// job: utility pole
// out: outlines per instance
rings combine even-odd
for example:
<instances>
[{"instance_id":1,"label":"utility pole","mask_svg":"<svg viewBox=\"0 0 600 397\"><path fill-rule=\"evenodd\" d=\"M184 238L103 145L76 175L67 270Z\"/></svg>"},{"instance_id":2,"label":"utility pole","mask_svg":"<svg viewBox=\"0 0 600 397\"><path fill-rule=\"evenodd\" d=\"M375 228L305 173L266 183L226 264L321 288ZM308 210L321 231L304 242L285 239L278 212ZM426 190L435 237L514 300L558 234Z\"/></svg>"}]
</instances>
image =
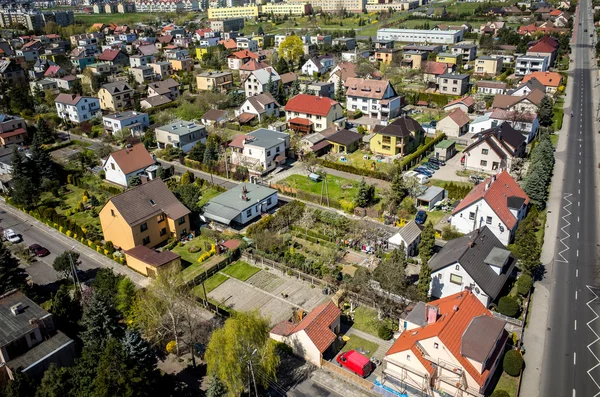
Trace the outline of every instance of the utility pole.
<instances>
[{"instance_id":1,"label":"utility pole","mask_svg":"<svg viewBox=\"0 0 600 397\"><path fill-rule=\"evenodd\" d=\"M253 369L252 362L253 361L249 360L249 364L252 377L252 382L254 386L255 395L256 397L260 396L258 394L257 387L255 379Z\"/></svg>"},{"instance_id":2,"label":"utility pole","mask_svg":"<svg viewBox=\"0 0 600 397\"><path fill-rule=\"evenodd\" d=\"M75 288L81 292L81 287L78 278L76 269L77 270L72 257L72 253L75 247L73 246L69 252L69 254L70 266L74 283Z\"/></svg>"}]
</instances>

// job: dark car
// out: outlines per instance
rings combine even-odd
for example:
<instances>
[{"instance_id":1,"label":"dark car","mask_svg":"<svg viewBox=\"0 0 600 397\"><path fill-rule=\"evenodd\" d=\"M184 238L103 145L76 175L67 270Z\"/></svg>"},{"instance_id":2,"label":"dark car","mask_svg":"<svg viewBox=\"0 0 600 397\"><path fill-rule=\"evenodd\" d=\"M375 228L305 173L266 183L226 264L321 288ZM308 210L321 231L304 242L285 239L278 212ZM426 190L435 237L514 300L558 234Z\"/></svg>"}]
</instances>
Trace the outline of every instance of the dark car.
<instances>
[{"instance_id":1,"label":"dark car","mask_svg":"<svg viewBox=\"0 0 600 397\"><path fill-rule=\"evenodd\" d=\"M427 214L425 211L421 210L417 212L415 219L415 223L418 224L424 224L427 218Z\"/></svg>"},{"instance_id":2,"label":"dark car","mask_svg":"<svg viewBox=\"0 0 600 397\"><path fill-rule=\"evenodd\" d=\"M433 172L431 170L427 169L424 167L418 167L413 170L421 174L426 175L426 176L431 178L433 176Z\"/></svg>"},{"instance_id":3,"label":"dark car","mask_svg":"<svg viewBox=\"0 0 600 397\"><path fill-rule=\"evenodd\" d=\"M425 166L427 168L435 170L439 170L440 168L440 166L434 163L430 162L426 162L421 164L423 165L421 166Z\"/></svg>"},{"instance_id":4,"label":"dark car","mask_svg":"<svg viewBox=\"0 0 600 397\"><path fill-rule=\"evenodd\" d=\"M49 254L50 253L47 249L43 247L38 244L33 244L29 246L29 248L30 252L34 254L35 256L39 257L43 257Z\"/></svg>"},{"instance_id":5,"label":"dark car","mask_svg":"<svg viewBox=\"0 0 600 397\"><path fill-rule=\"evenodd\" d=\"M434 157L430 157L429 160L430 163L436 164L440 166L445 166L445 161L439 159Z\"/></svg>"}]
</instances>

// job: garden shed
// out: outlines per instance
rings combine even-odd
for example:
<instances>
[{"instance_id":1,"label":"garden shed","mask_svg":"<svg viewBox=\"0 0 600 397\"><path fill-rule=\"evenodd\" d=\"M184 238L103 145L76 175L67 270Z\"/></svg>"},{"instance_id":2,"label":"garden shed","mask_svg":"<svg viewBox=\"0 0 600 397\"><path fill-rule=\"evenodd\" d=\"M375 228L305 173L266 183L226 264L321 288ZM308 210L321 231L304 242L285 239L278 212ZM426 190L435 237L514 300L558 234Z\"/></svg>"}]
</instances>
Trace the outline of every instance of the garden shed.
<instances>
[{"instance_id":1,"label":"garden shed","mask_svg":"<svg viewBox=\"0 0 600 397\"><path fill-rule=\"evenodd\" d=\"M446 161L453 157L456 153L456 142L453 140L443 140L437 144L436 144L434 153L434 157L440 160Z\"/></svg>"},{"instance_id":2,"label":"garden shed","mask_svg":"<svg viewBox=\"0 0 600 397\"><path fill-rule=\"evenodd\" d=\"M428 209L432 209L436 203L444 199L445 195L445 189L441 187L435 186L429 186L423 194L417 197L417 206L423 206Z\"/></svg>"}]
</instances>

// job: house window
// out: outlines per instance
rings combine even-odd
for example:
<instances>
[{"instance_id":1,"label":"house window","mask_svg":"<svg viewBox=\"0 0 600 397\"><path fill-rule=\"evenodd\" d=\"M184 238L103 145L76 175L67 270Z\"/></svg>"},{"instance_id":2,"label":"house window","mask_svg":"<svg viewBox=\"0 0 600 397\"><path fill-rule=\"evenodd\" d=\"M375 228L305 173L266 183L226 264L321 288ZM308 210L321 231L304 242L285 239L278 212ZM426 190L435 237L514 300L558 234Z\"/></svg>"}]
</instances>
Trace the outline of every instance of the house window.
<instances>
[{"instance_id":1,"label":"house window","mask_svg":"<svg viewBox=\"0 0 600 397\"><path fill-rule=\"evenodd\" d=\"M111 216L116 217L115 213L113 209L109 210L111 211Z\"/></svg>"},{"instance_id":2,"label":"house window","mask_svg":"<svg viewBox=\"0 0 600 397\"><path fill-rule=\"evenodd\" d=\"M392 148L388 145L382 145L382 150L389 150Z\"/></svg>"},{"instance_id":3,"label":"house window","mask_svg":"<svg viewBox=\"0 0 600 397\"><path fill-rule=\"evenodd\" d=\"M249 217L252 215L252 210L251 208L246 211L246 216Z\"/></svg>"},{"instance_id":4,"label":"house window","mask_svg":"<svg viewBox=\"0 0 600 397\"><path fill-rule=\"evenodd\" d=\"M111 169L114 170L115 170L115 164L113 163L111 163Z\"/></svg>"},{"instance_id":5,"label":"house window","mask_svg":"<svg viewBox=\"0 0 600 397\"><path fill-rule=\"evenodd\" d=\"M185 223L186 222L185 217L182 217L178 219L178 225L181 225Z\"/></svg>"},{"instance_id":6,"label":"house window","mask_svg":"<svg viewBox=\"0 0 600 397\"><path fill-rule=\"evenodd\" d=\"M166 235L167 231L166 232L166 228L162 228L160 231L160 236L162 236Z\"/></svg>"},{"instance_id":7,"label":"house window","mask_svg":"<svg viewBox=\"0 0 600 397\"><path fill-rule=\"evenodd\" d=\"M481 166L483 167L487 166L487 161L485 160L481 160L480 163Z\"/></svg>"},{"instance_id":8,"label":"house window","mask_svg":"<svg viewBox=\"0 0 600 397\"><path fill-rule=\"evenodd\" d=\"M470 220L474 220L475 218L475 214L474 212L470 212L469 214L469 218Z\"/></svg>"},{"instance_id":9,"label":"house window","mask_svg":"<svg viewBox=\"0 0 600 397\"><path fill-rule=\"evenodd\" d=\"M460 271L460 265L457 264L455 267L455 270Z\"/></svg>"},{"instance_id":10,"label":"house window","mask_svg":"<svg viewBox=\"0 0 600 397\"><path fill-rule=\"evenodd\" d=\"M144 223L140 225L140 232L143 232L147 230L148 229L147 224L148 223Z\"/></svg>"},{"instance_id":11,"label":"house window","mask_svg":"<svg viewBox=\"0 0 600 397\"><path fill-rule=\"evenodd\" d=\"M166 215L162 214L158 216L158 221L159 223L164 221L165 220L165 216Z\"/></svg>"},{"instance_id":12,"label":"house window","mask_svg":"<svg viewBox=\"0 0 600 397\"><path fill-rule=\"evenodd\" d=\"M492 218L491 216L487 216L486 219L486 224L491 224L492 222Z\"/></svg>"},{"instance_id":13,"label":"house window","mask_svg":"<svg viewBox=\"0 0 600 397\"><path fill-rule=\"evenodd\" d=\"M271 197L267 198L267 202L266 200L267 205L271 205L272 201Z\"/></svg>"},{"instance_id":14,"label":"house window","mask_svg":"<svg viewBox=\"0 0 600 397\"><path fill-rule=\"evenodd\" d=\"M455 274L451 274L450 277L450 282L458 285L462 285L462 276L457 275Z\"/></svg>"},{"instance_id":15,"label":"house window","mask_svg":"<svg viewBox=\"0 0 600 397\"><path fill-rule=\"evenodd\" d=\"M143 246L144 245L148 245L150 242L150 237L148 236L146 237L144 237L142 241Z\"/></svg>"},{"instance_id":16,"label":"house window","mask_svg":"<svg viewBox=\"0 0 600 397\"><path fill-rule=\"evenodd\" d=\"M317 128L321 128L323 126L320 124L316 124Z\"/></svg>"},{"instance_id":17,"label":"house window","mask_svg":"<svg viewBox=\"0 0 600 397\"><path fill-rule=\"evenodd\" d=\"M277 147L276 149L276 153L279 153L280 151L280 147Z\"/></svg>"},{"instance_id":18,"label":"house window","mask_svg":"<svg viewBox=\"0 0 600 397\"><path fill-rule=\"evenodd\" d=\"M489 151L488 149L482 149L481 154L483 155L487 155Z\"/></svg>"},{"instance_id":19,"label":"house window","mask_svg":"<svg viewBox=\"0 0 600 397\"><path fill-rule=\"evenodd\" d=\"M406 359L408 361L410 361L411 357L410 354L407 354Z\"/></svg>"},{"instance_id":20,"label":"house window","mask_svg":"<svg viewBox=\"0 0 600 397\"><path fill-rule=\"evenodd\" d=\"M271 152L269 149L266 154L268 156L272 155L271 154Z\"/></svg>"},{"instance_id":21,"label":"house window","mask_svg":"<svg viewBox=\"0 0 600 397\"><path fill-rule=\"evenodd\" d=\"M439 348L439 344L438 343L434 343L434 349L438 349Z\"/></svg>"}]
</instances>

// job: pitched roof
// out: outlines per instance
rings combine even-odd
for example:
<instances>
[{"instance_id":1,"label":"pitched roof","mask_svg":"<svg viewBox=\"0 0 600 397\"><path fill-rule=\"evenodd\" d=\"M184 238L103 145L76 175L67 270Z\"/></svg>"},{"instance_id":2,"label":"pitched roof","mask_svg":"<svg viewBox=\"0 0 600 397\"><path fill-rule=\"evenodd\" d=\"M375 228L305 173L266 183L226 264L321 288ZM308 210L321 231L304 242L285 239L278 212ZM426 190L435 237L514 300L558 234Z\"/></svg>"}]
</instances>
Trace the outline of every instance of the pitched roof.
<instances>
[{"instance_id":1,"label":"pitched roof","mask_svg":"<svg viewBox=\"0 0 600 397\"><path fill-rule=\"evenodd\" d=\"M144 169L156 163L155 162L142 143L138 143L127 149L127 147L112 153L108 158L112 157L124 174L126 175L139 170Z\"/></svg>"},{"instance_id":2,"label":"pitched roof","mask_svg":"<svg viewBox=\"0 0 600 397\"><path fill-rule=\"evenodd\" d=\"M514 180L507 171L503 170L502 172L487 179L483 182L473 188L470 192L459 204L454 210L452 214L454 215L480 200L484 199L500 219L510 230L517 224L517 219L512 213L508 205L508 199L513 196L523 198L525 204L529 204L529 197Z\"/></svg>"},{"instance_id":3,"label":"pitched roof","mask_svg":"<svg viewBox=\"0 0 600 397\"><path fill-rule=\"evenodd\" d=\"M345 80L345 85L347 89L346 95L351 96L375 99L384 99L387 89L391 86L388 80L383 80L365 79L352 77ZM392 90L395 92L392 86Z\"/></svg>"},{"instance_id":4,"label":"pitched roof","mask_svg":"<svg viewBox=\"0 0 600 397\"><path fill-rule=\"evenodd\" d=\"M459 263L480 288L493 299L497 298L516 265L516 260L486 225L485 226L466 235L448 242L438 253L434 255L428 263L433 272ZM499 274L493 269L492 265L501 267ZM497 256L499 260L494 260Z\"/></svg>"},{"instance_id":5,"label":"pitched roof","mask_svg":"<svg viewBox=\"0 0 600 397\"><path fill-rule=\"evenodd\" d=\"M278 73L271 67L266 67L268 68L252 71L251 73L260 83L264 85L268 83L270 77L273 82L279 81L280 77Z\"/></svg>"},{"instance_id":6,"label":"pitched roof","mask_svg":"<svg viewBox=\"0 0 600 397\"><path fill-rule=\"evenodd\" d=\"M330 98L304 94L298 94L289 100L285 106L285 111L292 111L314 115L327 116L332 107L340 104L336 101Z\"/></svg>"},{"instance_id":7,"label":"pitched roof","mask_svg":"<svg viewBox=\"0 0 600 397\"><path fill-rule=\"evenodd\" d=\"M354 63L350 62L342 62L335 67L337 75L340 75L342 81L346 81L349 78L355 77L357 76L356 71L356 66Z\"/></svg>"},{"instance_id":8,"label":"pitched roof","mask_svg":"<svg viewBox=\"0 0 600 397\"><path fill-rule=\"evenodd\" d=\"M421 226L417 224L414 220L409 221L398 233L406 243L408 246L413 242L421 235L422 231Z\"/></svg>"},{"instance_id":9,"label":"pitched roof","mask_svg":"<svg viewBox=\"0 0 600 397\"><path fill-rule=\"evenodd\" d=\"M359 141L362 139L363 135L346 129L343 129L325 138L330 142L341 144L347 146Z\"/></svg>"},{"instance_id":10,"label":"pitched roof","mask_svg":"<svg viewBox=\"0 0 600 397\"><path fill-rule=\"evenodd\" d=\"M179 87L179 83L174 80L175 79L170 78L169 79L161 81L153 82L149 84L149 88L151 88L160 95L166 94L170 94L171 88L178 87Z\"/></svg>"},{"instance_id":11,"label":"pitched roof","mask_svg":"<svg viewBox=\"0 0 600 397\"><path fill-rule=\"evenodd\" d=\"M281 84L288 84L298 79L297 75L293 72L289 72L287 73L281 74L280 77Z\"/></svg>"},{"instance_id":12,"label":"pitched roof","mask_svg":"<svg viewBox=\"0 0 600 397\"><path fill-rule=\"evenodd\" d=\"M288 336L298 332L304 330L309 338L318 350L322 353L331 345L336 338L335 333L331 331L330 327L337 319L341 313L340 309L332 302L328 301L318 306L307 315L296 326L288 321L284 321L277 324L271 331L271 333L284 336Z\"/></svg>"},{"instance_id":13,"label":"pitched roof","mask_svg":"<svg viewBox=\"0 0 600 397\"><path fill-rule=\"evenodd\" d=\"M539 41L539 42L532 46L527 50L527 53L551 53L557 50L556 49L556 48L547 43L543 41Z\"/></svg>"},{"instance_id":14,"label":"pitched roof","mask_svg":"<svg viewBox=\"0 0 600 397\"><path fill-rule=\"evenodd\" d=\"M483 386L490 375L490 368L486 367L481 374L461 353L462 337L470 325L473 319L482 315L491 317L492 315L472 292L466 290L432 302L427 305L436 307L439 311L439 318L433 324L426 324L420 328L403 332L386 354L386 356L410 350L432 375L434 369L430 362L424 358L422 353L416 347L417 342L437 336L444 345L446 349L471 376L479 386ZM494 356L505 348L501 342L499 347L492 356ZM491 365L495 360L488 360Z\"/></svg>"},{"instance_id":15,"label":"pitched roof","mask_svg":"<svg viewBox=\"0 0 600 397\"><path fill-rule=\"evenodd\" d=\"M140 101L142 102L146 102L152 107L154 107L169 103L171 100L167 97L163 95L156 95L154 96L145 98Z\"/></svg>"},{"instance_id":16,"label":"pitched roof","mask_svg":"<svg viewBox=\"0 0 600 397\"><path fill-rule=\"evenodd\" d=\"M266 105L272 104L274 103L278 108L280 105L273 97L270 93L263 93L258 95L246 98L258 112L262 114L266 111Z\"/></svg>"},{"instance_id":17,"label":"pitched roof","mask_svg":"<svg viewBox=\"0 0 600 397\"><path fill-rule=\"evenodd\" d=\"M478 133L475 136L478 140L464 149L465 153L470 151L473 148L479 146L482 142L486 141L495 149L504 148L511 156L515 155L518 148L525 144L526 140L522 133L513 128L509 122L504 122L500 125ZM496 152L500 157L505 158L504 153Z\"/></svg>"},{"instance_id":18,"label":"pitched roof","mask_svg":"<svg viewBox=\"0 0 600 397\"><path fill-rule=\"evenodd\" d=\"M458 108L453 111L446 117L448 117L455 122L457 126L462 127L467 124L471 121L467 114L462 110L462 109Z\"/></svg>"},{"instance_id":19,"label":"pitched roof","mask_svg":"<svg viewBox=\"0 0 600 397\"><path fill-rule=\"evenodd\" d=\"M473 97L469 96L465 96L465 97L454 100L445 105L444 108L452 106L458 104L463 104L468 107L472 107L475 103L475 99Z\"/></svg>"},{"instance_id":20,"label":"pitched roof","mask_svg":"<svg viewBox=\"0 0 600 397\"><path fill-rule=\"evenodd\" d=\"M107 90L109 93L114 94L119 94L123 92L124 91L128 91L133 89L125 82L121 81L117 81L111 83L103 84L101 88Z\"/></svg>"},{"instance_id":21,"label":"pitched roof","mask_svg":"<svg viewBox=\"0 0 600 397\"><path fill-rule=\"evenodd\" d=\"M474 84L479 87L490 88L495 88L506 89L507 86L506 83L498 81L478 81Z\"/></svg>"},{"instance_id":22,"label":"pitched roof","mask_svg":"<svg viewBox=\"0 0 600 397\"><path fill-rule=\"evenodd\" d=\"M146 221L153 216L157 216L163 213L170 219L178 219L191 213L175 196L161 179L155 179L144 184L135 187L113 197L109 200L116 208L127 223L131 226L135 226Z\"/></svg>"},{"instance_id":23,"label":"pitched roof","mask_svg":"<svg viewBox=\"0 0 600 397\"><path fill-rule=\"evenodd\" d=\"M240 51L234 52L229 55L228 58L232 58L243 59L249 58L258 59L258 55L251 51L247 50L242 50Z\"/></svg>"},{"instance_id":24,"label":"pitched roof","mask_svg":"<svg viewBox=\"0 0 600 397\"><path fill-rule=\"evenodd\" d=\"M228 39L224 40L219 40L218 43L219 44L223 45L226 49L237 49L237 44L236 40L231 39Z\"/></svg>"},{"instance_id":25,"label":"pitched roof","mask_svg":"<svg viewBox=\"0 0 600 397\"><path fill-rule=\"evenodd\" d=\"M83 97L79 95L62 93L55 98L55 102L70 105L77 105L77 104L80 100L85 98L97 100L97 98L93 97Z\"/></svg>"},{"instance_id":26,"label":"pitched roof","mask_svg":"<svg viewBox=\"0 0 600 397\"><path fill-rule=\"evenodd\" d=\"M254 57L247 62L242 65L239 70L246 71L252 71L262 69L271 66L266 63L257 61Z\"/></svg>"},{"instance_id":27,"label":"pitched roof","mask_svg":"<svg viewBox=\"0 0 600 397\"><path fill-rule=\"evenodd\" d=\"M522 83L527 83L532 80L536 80L540 82L543 86L548 87L558 87L562 81L562 77L560 73L554 72L533 72L523 77Z\"/></svg>"},{"instance_id":28,"label":"pitched roof","mask_svg":"<svg viewBox=\"0 0 600 397\"><path fill-rule=\"evenodd\" d=\"M384 127L385 126L375 126L375 132L379 134L394 136L399 137L403 137L410 136L413 131L422 130L422 126L417 121L410 117L400 117L388 125Z\"/></svg>"},{"instance_id":29,"label":"pitched roof","mask_svg":"<svg viewBox=\"0 0 600 397\"><path fill-rule=\"evenodd\" d=\"M484 362L489 354L494 348L496 341L501 338L504 328L504 322L491 316L483 315L473 318L462 337L461 350L461 354L478 362Z\"/></svg>"},{"instance_id":30,"label":"pitched roof","mask_svg":"<svg viewBox=\"0 0 600 397\"><path fill-rule=\"evenodd\" d=\"M205 113L205 114L201 116L201 119L209 120L214 121L218 120L227 114L227 112L222 110L214 109L210 109L210 110Z\"/></svg>"},{"instance_id":31,"label":"pitched roof","mask_svg":"<svg viewBox=\"0 0 600 397\"><path fill-rule=\"evenodd\" d=\"M98 59L102 61L114 61L115 59L121 52L119 49L105 49L98 57Z\"/></svg>"},{"instance_id":32,"label":"pitched roof","mask_svg":"<svg viewBox=\"0 0 600 397\"><path fill-rule=\"evenodd\" d=\"M492 104L492 108L509 109L519 103L525 100L529 100L533 105L540 106L541 102L545 95L545 93L538 89L533 89L529 94L521 96L504 95L500 94L495 96Z\"/></svg>"},{"instance_id":33,"label":"pitched roof","mask_svg":"<svg viewBox=\"0 0 600 397\"><path fill-rule=\"evenodd\" d=\"M500 120L511 121L515 120L521 122L533 122L537 117L537 113L527 112L518 112L510 111L498 108L495 108L492 112L488 113L482 117L489 115L488 119L491 118ZM481 119L485 121L485 118Z\"/></svg>"},{"instance_id":34,"label":"pitched roof","mask_svg":"<svg viewBox=\"0 0 600 397\"><path fill-rule=\"evenodd\" d=\"M428 74L441 75L447 72L448 66L446 63L441 62L427 61L425 64L423 71L424 74Z\"/></svg>"},{"instance_id":35,"label":"pitched roof","mask_svg":"<svg viewBox=\"0 0 600 397\"><path fill-rule=\"evenodd\" d=\"M180 258L181 256L169 250L165 250L161 252L155 251L155 250L142 245L140 245L126 251L125 250L125 254L128 255L156 268L160 267L173 261Z\"/></svg>"}]
</instances>

